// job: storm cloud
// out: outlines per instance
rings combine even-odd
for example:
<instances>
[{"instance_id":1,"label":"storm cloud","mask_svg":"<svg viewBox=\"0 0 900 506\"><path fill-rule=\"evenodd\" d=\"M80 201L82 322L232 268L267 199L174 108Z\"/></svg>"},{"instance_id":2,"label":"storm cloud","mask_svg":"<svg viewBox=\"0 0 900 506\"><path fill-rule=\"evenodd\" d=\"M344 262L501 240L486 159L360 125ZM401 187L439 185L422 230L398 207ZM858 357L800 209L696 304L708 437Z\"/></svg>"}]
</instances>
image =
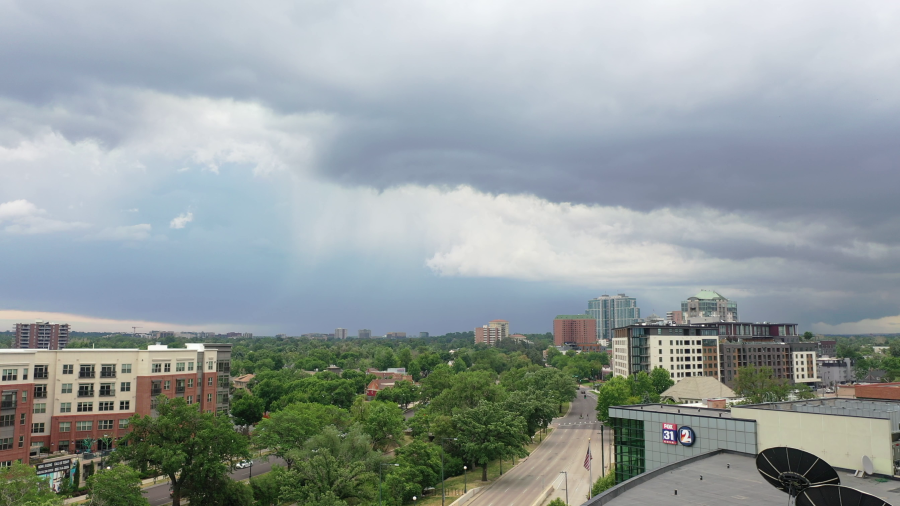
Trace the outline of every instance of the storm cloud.
<instances>
[{"instance_id":1,"label":"storm cloud","mask_svg":"<svg viewBox=\"0 0 900 506\"><path fill-rule=\"evenodd\" d=\"M184 273L197 284L217 276L197 253L228 250L219 267L286 304L351 304L365 297L341 292L312 303L305 293L326 280L344 282L351 293L383 280L386 270L343 273L335 258L354 265L391 265L406 280L389 286L399 294L443 290L448 279L527 281L533 306L552 284L553 301L540 316L511 302L494 309L536 331L548 326L561 292L572 287L572 312L583 310L583 289L601 293L628 290L663 312L703 285L742 297L751 319L785 319L819 327L898 315L900 139L900 7L885 2L697 2L687 5L664 2L266 2L55 3L0 2L0 184L0 205L32 205L28 221L56 226L79 243L79 251L120 239L126 248L165 248L154 267L184 288ZM142 314L136 299L94 304L57 298L46 308L36 293L13 302L14 309L77 312L103 317L193 322L225 321L257 299L237 297L232 302L158 303ZM372 316L341 323L319 310L295 317L257 308L246 312L246 324L321 327L407 324L389 297ZM411 325L467 328L486 311L462 307L454 317L426 311ZM14 242L12 265L29 252L40 244ZM110 284L123 268L97 271L99 284ZM470 297L464 285L454 284L449 296Z\"/></svg>"}]
</instances>

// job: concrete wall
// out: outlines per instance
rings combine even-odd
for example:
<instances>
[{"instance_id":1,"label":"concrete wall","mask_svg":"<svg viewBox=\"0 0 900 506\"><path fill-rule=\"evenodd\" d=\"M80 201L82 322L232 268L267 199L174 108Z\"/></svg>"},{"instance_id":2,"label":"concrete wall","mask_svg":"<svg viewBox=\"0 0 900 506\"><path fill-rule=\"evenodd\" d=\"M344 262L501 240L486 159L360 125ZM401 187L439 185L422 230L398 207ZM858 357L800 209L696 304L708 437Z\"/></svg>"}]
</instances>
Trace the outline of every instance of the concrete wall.
<instances>
[{"instance_id":1,"label":"concrete wall","mask_svg":"<svg viewBox=\"0 0 900 506\"><path fill-rule=\"evenodd\" d=\"M809 452L823 459L834 467L849 469L861 469L861 460L863 455L868 455L872 459L876 474L893 475L892 462L891 431L890 420L883 419L830 415L761 409L751 409L732 406L732 416L739 418L756 420L757 436L757 445L760 451L771 447L788 446Z\"/></svg>"}]
</instances>

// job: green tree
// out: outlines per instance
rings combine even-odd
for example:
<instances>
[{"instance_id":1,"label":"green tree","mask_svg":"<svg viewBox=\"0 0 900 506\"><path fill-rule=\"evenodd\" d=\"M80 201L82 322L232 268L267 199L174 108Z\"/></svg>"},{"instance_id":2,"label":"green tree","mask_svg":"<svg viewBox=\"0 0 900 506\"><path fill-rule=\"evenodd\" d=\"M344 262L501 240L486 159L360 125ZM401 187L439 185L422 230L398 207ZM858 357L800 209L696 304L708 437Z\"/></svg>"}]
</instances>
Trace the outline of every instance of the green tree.
<instances>
[{"instance_id":1,"label":"green tree","mask_svg":"<svg viewBox=\"0 0 900 506\"><path fill-rule=\"evenodd\" d=\"M530 437L537 433L538 430L547 427L557 412L555 404L544 395L534 390L511 392L503 402L504 408L508 411L517 413L526 421L526 434Z\"/></svg>"},{"instance_id":2,"label":"green tree","mask_svg":"<svg viewBox=\"0 0 900 506\"><path fill-rule=\"evenodd\" d=\"M264 414L265 404L264 400L249 393L245 393L241 395L235 395L231 404L231 415L235 424L245 428L245 434L247 428L251 425L255 424L261 420Z\"/></svg>"},{"instance_id":3,"label":"green tree","mask_svg":"<svg viewBox=\"0 0 900 506\"><path fill-rule=\"evenodd\" d=\"M807 341L811 340L815 337L813 333L809 331L807 331L802 334L802 338Z\"/></svg>"},{"instance_id":4,"label":"green tree","mask_svg":"<svg viewBox=\"0 0 900 506\"><path fill-rule=\"evenodd\" d=\"M809 385L803 383L794 385L793 395L798 399L813 399L818 398L816 394Z\"/></svg>"},{"instance_id":5,"label":"green tree","mask_svg":"<svg viewBox=\"0 0 900 506\"><path fill-rule=\"evenodd\" d=\"M614 464L611 464L606 475L602 476L596 480L592 487L591 493L591 497L595 496L612 487L615 486L615 468Z\"/></svg>"},{"instance_id":6,"label":"green tree","mask_svg":"<svg viewBox=\"0 0 900 506\"><path fill-rule=\"evenodd\" d=\"M567 506L565 502L560 498L555 498L554 500L550 502L547 506Z\"/></svg>"},{"instance_id":7,"label":"green tree","mask_svg":"<svg viewBox=\"0 0 900 506\"><path fill-rule=\"evenodd\" d=\"M269 472L253 478L249 480L255 502L259 506L275 506L280 504L279 497L281 493L279 478L277 472Z\"/></svg>"},{"instance_id":8,"label":"green tree","mask_svg":"<svg viewBox=\"0 0 900 506\"><path fill-rule=\"evenodd\" d=\"M735 393L745 398L747 402L753 404L783 401L788 397L791 389L786 380L775 377L771 367L755 367L749 366L740 368L735 379Z\"/></svg>"},{"instance_id":9,"label":"green tree","mask_svg":"<svg viewBox=\"0 0 900 506\"><path fill-rule=\"evenodd\" d=\"M254 506L254 498L252 488L246 483L232 480L227 476L220 476L214 475L203 481L190 483L185 489L185 496L192 506Z\"/></svg>"},{"instance_id":10,"label":"green tree","mask_svg":"<svg viewBox=\"0 0 900 506\"><path fill-rule=\"evenodd\" d=\"M651 383L657 394L661 394L676 383L672 380L668 371L661 367L656 367L651 371L650 378Z\"/></svg>"},{"instance_id":11,"label":"green tree","mask_svg":"<svg viewBox=\"0 0 900 506\"><path fill-rule=\"evenodd\" d=\"M377 401L372 401L369 405L366 411L364 420L361 420L364 432L370 437L374 448L385 449L390 445L391 441L399 442L403 432L406 427L405 418L401 409L396 404Z\"/></svg>"},{"instance_id":12,"label":"green tree","mask_svg":"<svg viewBox=\"0 0 900 506\"><path fill-rule=\"evenodd\" d=\"M35 469L29 466L16 461L9 467L0 469L0 506L58 506L63 504L63 499L52 492L47 481L37 477Z\"/></svg>"},{"instance_id":13,"label":"green tree","mask_svg":"<svg viewBox=\"0 0 900 506\"><path fill-rule=\"evenodd\" d=\"M297 403L292 404L262 420L256 426L252 436L254 446L259 449L268 449L272 454L285 460L288 470L294 465L294 455L291 451L300 449L309 438L321 432L323 428L332 425L338 427L342 430L349 425L349 412L334 406L328 406L316 403Z\"/></svg>"},{"instance_id":14,"label":"green tree","mask_svg":"<svg viewBox=\"0 0 900 506\"><path fill-rule=\"evenodd\" d=\"M132 506L146 505L150 503L142 496L140 475L137 471L124 464L119 463L106 470L102 470L87 479L91 506Z\"/></svg>"},{"instance_id":15,"label":"green tree","mask_svg":"<svg viewBox=\"0 0 900 506\"><path fill-rule=\"evenodd\" d=\"M168 399L164 396L158 396L157 417L135 415L130 420L131 431L124 439L126 445L119 445L115 457L138 469L146 468L167 476L170 480L173 494L173 506L180 506L183 486L193 490L217 477L225 477L233 460L249 458L247 440L234 431L230 417L200 412L199 405L188 405L183 398Z\"/></svg>"},{"instance_id":16,"label":"green tree","mask_svg":"<svg viewBox=\"0 0 900 506\"><path fill-rule=\"evenodd\" d=\"M603 384L598 391L597 398L597 418L605 423L609 423L609 407L613 406L633 404L640 401L632 396L632 391L631 384L627 378L620 376L615 376Z\"/></svg>"},{"instance_id":17,"label":"green tree","mask_svg":"<svg viewBox=\"0 0 900 506\"><path fill-rule=\"evenodd\" d=\"M503 457L516 456L523 457L528 455L524 447L531 439L526 433L526 422L520 415L505 410L497 403L483 401L474 408L462 410L453 415L453 421L458 433L458 444L461 452L466 460L482 466L482 481L487 481L487 466L490 461Z\"/></svg>"},{"instance_id":18,"label":"green tree","mask_svg":"<svg viewBox=\"0 0 900 506\"><path fill-rule=\"evenodd\" d=\"M500 400L503 395L503 390L496 382L496 374L492 371L483 371L469 371L452 376L450 386L432 400L429 407L432 412L437 413L451 414L454 409L462 409L474 407L484 400L495 402Z\"/></svg>"}]
</instances>

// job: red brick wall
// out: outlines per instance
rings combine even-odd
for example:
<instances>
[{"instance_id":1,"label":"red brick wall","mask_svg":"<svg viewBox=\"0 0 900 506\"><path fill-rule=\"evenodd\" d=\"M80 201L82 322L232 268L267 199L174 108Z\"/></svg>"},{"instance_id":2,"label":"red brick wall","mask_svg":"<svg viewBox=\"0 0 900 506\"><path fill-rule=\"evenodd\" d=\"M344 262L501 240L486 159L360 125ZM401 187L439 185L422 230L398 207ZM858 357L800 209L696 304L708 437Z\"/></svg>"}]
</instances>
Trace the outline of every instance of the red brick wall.
<instances>
[{"instance_id":1,"label":"red brick wall","mask_svg":"<svg viewBox=\"0 0 900 506\"><path fill-rule=\"evenodd\" d=\"M596 329L596 320L591 318L583 319L554 319L553 325L554 331L554 341L555 345L560 346L568 342L581 344L597 342Z\"/></svg>"},{"instance_id":2,"label":"red brick wall","mask_svg":"<svg viewBox=\"0 0 900 506\"><path fill-rule=\"evenodd\" d=\"M882 399L889 400L900 400L900 383L887 383L885 384L861 385L856 385L855 392L856 398Z\"/></svg>"},{"instance_id":3,"label":"red brick wall","mask_svg":"<svg viewBox=\"0 0 900 506\"><path fill-rule=\"evenodd\" d=\"M11 410L3 410L2 414L14 414L14 423L13 448L9 450L0 451L0 461L9 461L22 459L27 464L31 442L31 430L34 392L34 383L18 383L16 384L2 385L1 391L16 391L17 395L16 399L17 403L15 411ZM19 449L18 444L20 435L25 437L23 447ZM27 398L26 402L22 402L22 391L27 392ZM25 425L20 423L22 413L25 414ZM19 372L21 375L21 367Z\"/></svg>"}]
</instances>

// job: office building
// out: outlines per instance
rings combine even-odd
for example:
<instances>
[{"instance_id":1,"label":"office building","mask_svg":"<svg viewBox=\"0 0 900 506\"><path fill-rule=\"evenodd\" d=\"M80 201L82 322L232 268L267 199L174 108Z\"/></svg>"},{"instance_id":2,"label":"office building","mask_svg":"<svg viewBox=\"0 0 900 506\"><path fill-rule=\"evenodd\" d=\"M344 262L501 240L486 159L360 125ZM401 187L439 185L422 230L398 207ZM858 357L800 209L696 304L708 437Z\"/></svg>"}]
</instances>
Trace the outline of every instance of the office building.
<instances>
[{"instance_id":1,"label":"office building","mask_svg":"<svg viewBox=\"0 0 900 506\"><path fill-rule=\"evenodd\" d=\"M419 338L426 338L430 337L430 336L429 332L419 332Z\"/></svg>"},{"instance_id":2,"label":"office building","mask_svg":"<svg viewBox=\"0 0 900 506\"><path fill-rule=\"evenodd\" d=\"M363 339L370 339L372 334L370 329L361 329L359 330L358 331L358 338Z\"/></svg>"},{"instance_id":3,"label":"office building","mask_svg":"<svg viewBox=\"0 0 900 506\"><path fill-rule=\"evenodd\" d=\"M637 323L641 316L635 297L629 297L624 294L619 294L615 296L604 295L588 301L588 308L585 314L589 315L596 320L597 334L596 339L612 339L612 329Z\"/></svg>"},{"instance_id":4,"label":"office building","mask_svg":"<svg viewBox=\"0 0 900 506\"><path fill-rule=\"evenodd\" d=\"M591 315L583 314L585 315L557 315L553 323L554 343L557 347L567 345L577 349L587 351L600 351L601 348L597 338L596 329L597 320Z\"/></svg>"},{"instance_id":5,"label":"office building","mask_svg":"<svg viewBox=\"0 0 900 506\"><path fill-rule=\"evenodd\" d=\"M836 340L820 340L816 341L818 349L817 350L820 357L836 357Z\"/></svg>"},{"instance_id":6,"label":"office building","mask_svg":"<svg viewBox=\"0 0 900 506\"><path fill-rule=\"evenodd\" d=\"M336 328L334 333L334 337L337 339L341 339L342 340L347 338L348 331L344 328Z\"/></svg>"},{"instance_id":7,"label":"office building","mask_svg":"<svg viewBox=\"0 0 900 506\"><path fill-rule=\"evenodd\" d=\"M509 337L509 321L498 319L497 320L493 320L486 325L475 328L475 343L484 343L492 346Z\"/></svg>"},{"instance_id":8,"label":"office building","mask_svg":"<svg viewBox=\"0 0 900 506\"><path fill-rule=\"evenodd\" d=\"M404 332L389 332L387 333L386 333L385 337L389 339L406 338L406 333Z\"/></svg>"},{"instance_id":9,"label":"office building","mask_svg":"<svg viewBox=\"0 0 900 506\"><path fill-rule=\"evenodd\" d=\"M666 314L666 322L673 324L680 325L685 323L683 319L683 313L680 311L668 311Z\"/></svg>"},{"instance_id":10,"label":"office building","mask_svg":"<svg viewBox=\"0 0 900 506\"><path fill-rule=\"evenodd\" d=\"M682 318L685 323L693 323L732 322L738 321L738 316L737 303L726 298L717 292L703 289L695 296L689 298L681 303Z\"/></svg>"},{"instance_id":11,"label":"office building","mask_svg":"<svg viewBox=\"0 0 900 506\"><path fill-rule=\"evenodd\" d=\"M616 376L627 376L641 372L650 373L655 367L661 367L669 371L670 377L677 382L682 378L701 376L718 377L718 327L710 324L686 325L651 325L639 324L614 329L612 343L612 373Z\"/></svg>"},{"instance_id":12,"label":"office building","mask_svg":"<svg viewBox=\"0 0 900 506\"><path fill-rule=\"evenodd\" d=\"M796 323L779 323L721 322L715 326L719 328L720 348L720 380L730 387L734 387L738 369L742 367L770 367L775 377L787 380L792 384L803 383L813 386L820 381L817 363L817 343L800 341Z\"/></svg>"},{"instance_id":13,"label":"office building","mask_svg":"<svg viewBox=\"0 0 900 506\"><path fill-rule=\"evenodd\" d=\"M49 448L51 452L89 450L83 445L86 438L96 440L107 435L116 440L128 432L128 418L135 414L156 415L157 396L179 397L207 412L227 413L229 404L231 345L190 343L185 348L171 349L164 345L150 345L147 350L119 349L0 350L0 458L0 467L20 458L25 461L41 447ZM94 442L90 450L104 450L103 442Z\"/></svg>"},{"instance_id":14,"label":"office building","mask_svg":"<svg viewBox=\"0 0 900 506\"><path fill-rule=\"evenodd\" d=\"M823 357L821 356L817 358L817 370L822 386L833 388L841 384L853 381L855 378L853 369L855 364L853 360L849 358L836 358L827 356Z\"/></svg>"},{"instance_id":15,"label":"office building","mask_svg":"<svg viewBox=\"0 0 900 506\"><path fill-rule=\"evenodd\" d=\"M12 348L23 349L34 349L57 350L64 349L68 343L69 337L69 324L59 324L38 320L33 323L19 323L15 324L15 337L12 344Z\"/></svg>"}]
</instances>

